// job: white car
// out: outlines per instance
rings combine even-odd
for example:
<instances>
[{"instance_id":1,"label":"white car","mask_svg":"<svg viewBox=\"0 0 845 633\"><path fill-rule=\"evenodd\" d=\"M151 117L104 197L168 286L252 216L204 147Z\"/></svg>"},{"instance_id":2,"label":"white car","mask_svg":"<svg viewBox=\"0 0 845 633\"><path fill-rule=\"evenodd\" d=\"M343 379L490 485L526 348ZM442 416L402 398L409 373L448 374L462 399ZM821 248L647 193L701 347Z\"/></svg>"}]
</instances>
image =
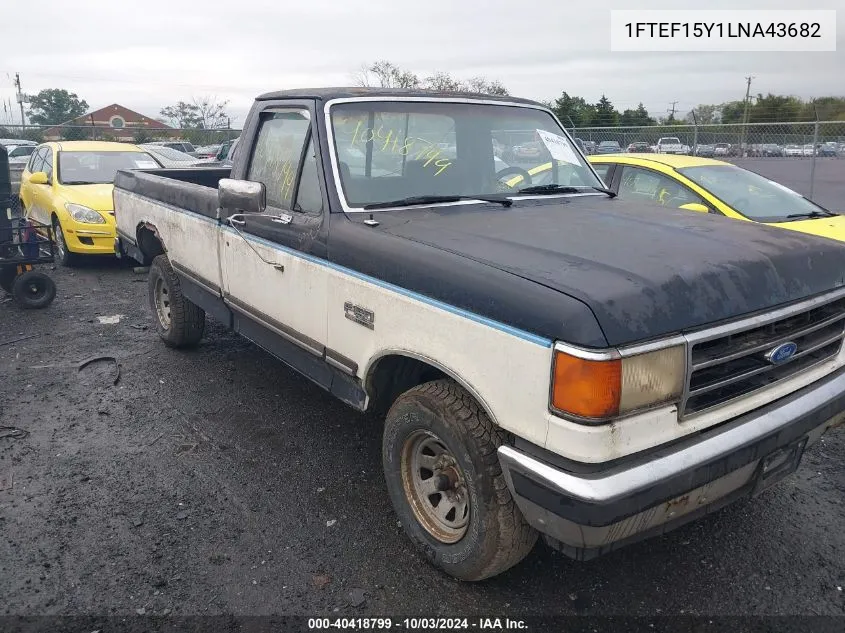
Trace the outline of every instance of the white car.
<instances>
[{"instance_id":1,"label":"white car","mask_svg":"<svg viewBox=\"0 0 845 633\"><path fill-rule=\"evenodd\" d=\"M813 156L815 153L815 149L813 144L807 144L803 146L802 152L803 156Z\"/></svg>"},{"instance_id":2,"label":"white car","mask_svg":"<svg viewBox=\"0 0 845 633\"><path fill-rule=\"evenodd\" d=\"M730 144L726 143L716 143L714 147L714 156L727 156L729 152L730 148Z\"/></svg>"},{"instance_id":3,"label":"white car","mask_svg":"<svg viewBox=\"0 0 845 633\"><path fill-rule=\"evenodd\" d=\"M783 155L786 157L800 157L804 155L802 147L797 145L786 145L783 149Z\"/></svg>"},{"instance_id":4,"label":"white car","mask_svg":"<svg viewBox=\"0 0 845 633\"><path fill-rule=\"evenodd\" d=\"M33 144L21 144L19 145L4 145L8 155L10 165L20 164L22 165L28 162L30 156L36 148L37 146Z\"/></svg>"},{"instance_id":5,"label":"white car","mask_svg":"<svg viewBox=\"0 0 845 633\"><path fill-rule=\"evenodd\" d=\"M197 160L194 156L170 147L164 145L152 144L142 144L140 146L155 158L164 168L188 168L196 165Z\"/></svg>"}]
</instances>

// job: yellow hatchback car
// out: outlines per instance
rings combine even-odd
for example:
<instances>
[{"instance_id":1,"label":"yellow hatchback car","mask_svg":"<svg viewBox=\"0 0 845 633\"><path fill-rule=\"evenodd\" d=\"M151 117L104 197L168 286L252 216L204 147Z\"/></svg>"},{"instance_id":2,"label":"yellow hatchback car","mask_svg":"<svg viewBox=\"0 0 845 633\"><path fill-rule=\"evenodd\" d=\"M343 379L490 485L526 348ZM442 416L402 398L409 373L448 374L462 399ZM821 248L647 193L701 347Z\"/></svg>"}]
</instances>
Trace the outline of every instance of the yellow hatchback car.
<instances>
[{"instance_id":1,"label":"yellow hatchback car","mask_svg":"<svg viewBox=\"0 0 845 633\"><path fill-rule=\"evenodd\" d=\"M157 168L161 165L148 153L134 145L112 142L72 141L46 143L38 146L31 156L21 177L20 200L27 217L38 222L53 225L56 242L56 259L64 265L71 265L77 255L114 255L115 225L112 194L115 175L118 170Z\"/></svg>"},{"instance_id":2,"label":"yellow hatchback car","mask_svg":"<svg viewBox=\"0 0 845 633\"><path fill-rule=\"evenodd\" d=\"M692 156L661 154L610 154L589 156L588 159L610 189L616 192L619 198L654 202L661 205L708 213L715 213L736 219L765 223L796 231L845 241L845 216L830 212L785 186L752 172L723 161Z\"/></svg>"}]
</instances>

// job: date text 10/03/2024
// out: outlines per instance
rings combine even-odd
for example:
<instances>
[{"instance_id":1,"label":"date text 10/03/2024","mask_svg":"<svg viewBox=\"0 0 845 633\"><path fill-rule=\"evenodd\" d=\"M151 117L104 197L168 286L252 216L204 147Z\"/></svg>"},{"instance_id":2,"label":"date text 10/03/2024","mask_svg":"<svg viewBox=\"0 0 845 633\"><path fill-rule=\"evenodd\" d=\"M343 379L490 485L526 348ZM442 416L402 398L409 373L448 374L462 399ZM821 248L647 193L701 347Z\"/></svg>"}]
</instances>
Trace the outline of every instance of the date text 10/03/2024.
<instances>
[{"instance_id":1,"label":"date text 10/03/2024","mask_svg":"<svg viewBox=\"0 0 845 633\"><path fill-rule=\"evenodd\" d=\"M528 626L524 620L507 618L433 618L421 617L396 619L376 617L370 618L362 618L308 618L308 630L335 629L360 630L418 630L422 631L433 630L486 630L490 631L527 630Z\"/></svg>"},{"instance_id":2,"label":"date text 10/03/2024","mask_svg":"<svg viewBox=\"0 0 845 633\"><path fill-rule=\"evenodd\" d=\"M391 129L385 130L383 126L376 128L367 127L362 129L362 122L358 121L350 145L351 146L372 144L374 150L384 153L400 155L406 157L411 156L413 160L425 160L423 166L436 170L434 175L438 175L452 165L452 160L445 158L438 158L442 153L441 149L432 142L413 137L401 137L399 133Z\"/></svg>"}]
</instances>

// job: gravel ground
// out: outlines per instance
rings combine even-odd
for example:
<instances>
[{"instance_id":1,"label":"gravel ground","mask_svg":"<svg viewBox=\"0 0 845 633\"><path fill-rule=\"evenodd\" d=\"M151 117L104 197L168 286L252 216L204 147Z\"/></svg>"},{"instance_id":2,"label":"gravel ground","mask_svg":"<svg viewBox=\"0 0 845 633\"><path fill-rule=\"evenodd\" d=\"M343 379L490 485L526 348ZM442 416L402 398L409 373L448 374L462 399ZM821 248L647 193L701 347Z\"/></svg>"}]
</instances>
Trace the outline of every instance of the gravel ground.
<instances>
[{"instance_id":1,"label":"gravel ground","mask_svg":"<svg viewBox=\"0 0 845 633\"><path fill-rule=\"evenodd\" d=\"M433 569L416 554L396 523L381 476L379 419L355 413L248 342L213 324L198 350L187 352L166 349L150 326L146 277L119 263L100 260L78 269L52 271L60 291L54 305L43 311L25 312L0 296L0 425L24 429L28 436L0 438L0 614L330 614L483 615L582 614L657 615L680 614L845 614L845 427L834 430L808 453L797 475L757 498L745 501L677 531L586 563L571 561L541 545L516 569L482 584L459 584ZM97 361L80 370L79 363L96 356L114 356L120 364L120 379L114 385L114 362ZM98 317L122 315L117 323L101 323Z\"/></svg>"}]
</instances>

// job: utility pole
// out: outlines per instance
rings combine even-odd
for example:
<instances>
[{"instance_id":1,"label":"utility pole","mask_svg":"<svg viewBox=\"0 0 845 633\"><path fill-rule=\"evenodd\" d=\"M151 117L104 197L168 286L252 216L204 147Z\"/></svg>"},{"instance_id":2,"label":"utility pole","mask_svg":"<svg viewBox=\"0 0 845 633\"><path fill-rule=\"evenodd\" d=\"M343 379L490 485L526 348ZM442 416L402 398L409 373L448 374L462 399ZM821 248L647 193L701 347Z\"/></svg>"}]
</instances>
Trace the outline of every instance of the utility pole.
<instances>
[{"instance_id":1,"label":"utility pole","mask_svg":"<svg viewBox=\"0 0 845 633\"><path fill-rule=\"evenodd\" d=\"M26 121L25 123L24 108L24 98L21 89L21 85L20 80L19 73L15 73L15 85L17 89L17 100L20 107L21 123L22 127L22 131L25 131Z\"/></svg>"},{"instance_id":2,"label":"utility pole","mask_svg":"<svg viewBox=\"0 0 845 633\"><path fill-rule=\"evenodd\" d=\"M741 156L746 156L747 152L747 148L745 147L747 135L747 128L749 115L750 97L750 91L751 83L754 77L752 76L746 77L747 87L745 98L745 103L743 119L743 124L740 147Z\"/></svg>"},{"instance_id":3,"label":"utility pole","mask_svg":"<svg viewBox=\"0 0 845 633\"><path fill-rule=\"evenodd\" d=\"M679 101L674 101L669 103L671 103L671 109L667 109L667 113L669 113L669 118L670 122L675 120L674 114L675 116L676 106L678 102Z\"/></svg>"}]
</instances>

